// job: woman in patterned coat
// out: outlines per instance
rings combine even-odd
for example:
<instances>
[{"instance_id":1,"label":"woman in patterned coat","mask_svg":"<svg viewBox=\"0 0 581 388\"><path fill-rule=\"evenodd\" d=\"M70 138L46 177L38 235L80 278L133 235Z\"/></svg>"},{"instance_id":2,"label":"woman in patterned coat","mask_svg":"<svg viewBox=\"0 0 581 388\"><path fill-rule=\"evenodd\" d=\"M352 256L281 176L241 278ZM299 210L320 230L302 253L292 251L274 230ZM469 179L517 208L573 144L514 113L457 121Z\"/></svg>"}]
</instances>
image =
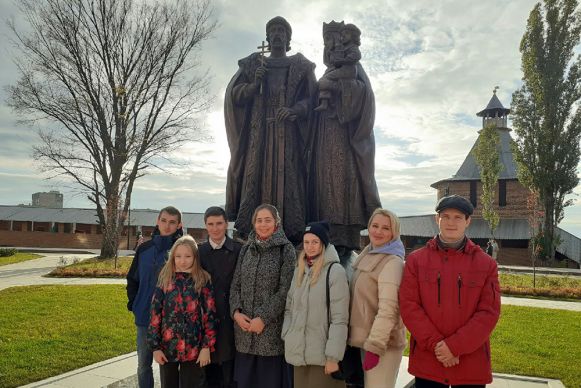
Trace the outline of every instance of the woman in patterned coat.
<instances>
[{"instance_id":1,"label":"woman in patterned coat","mask_svg":"<svg viewBox=\"0 0 581 388\"><path fill-rule=\"evenodd\" d=\"M249 235L247 243L242 247L231 287L230 298L231 313L235 323L235 338L236 352L234 378L240 388L257 388L286 387L288 379L286 364L284 358L284 346L281 335L287 293L292 279L296 258L296 251L281 229L281 221L276 207L264 203L256 209L252 218L253 230Z\"/></svg>"}]
</instances>

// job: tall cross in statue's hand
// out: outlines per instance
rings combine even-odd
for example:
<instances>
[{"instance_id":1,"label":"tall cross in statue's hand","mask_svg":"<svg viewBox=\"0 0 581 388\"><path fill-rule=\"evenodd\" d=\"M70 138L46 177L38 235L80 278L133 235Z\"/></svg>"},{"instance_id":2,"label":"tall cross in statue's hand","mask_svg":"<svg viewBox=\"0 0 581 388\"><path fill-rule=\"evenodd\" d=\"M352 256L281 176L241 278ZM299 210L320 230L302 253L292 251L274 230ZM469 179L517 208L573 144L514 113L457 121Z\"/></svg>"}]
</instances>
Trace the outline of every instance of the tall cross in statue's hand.
<instances>
[{"instance_id":1,"label":"tall cross in statue's hand","mask_svg":"<svg viewBox=\"0 0 581 388\"><path fill-rule=\"evenodd\" d=\"M260 56L260 60L261 66L264 66L265 56L266 53L271 51L270 50L269 44L265 44L265 41L262 41L262 44L263 45L256 47L262 51L259 52ZM260 94L263 94L263 84L261 81L260 90Z\"/></svg>"}]
</instances>

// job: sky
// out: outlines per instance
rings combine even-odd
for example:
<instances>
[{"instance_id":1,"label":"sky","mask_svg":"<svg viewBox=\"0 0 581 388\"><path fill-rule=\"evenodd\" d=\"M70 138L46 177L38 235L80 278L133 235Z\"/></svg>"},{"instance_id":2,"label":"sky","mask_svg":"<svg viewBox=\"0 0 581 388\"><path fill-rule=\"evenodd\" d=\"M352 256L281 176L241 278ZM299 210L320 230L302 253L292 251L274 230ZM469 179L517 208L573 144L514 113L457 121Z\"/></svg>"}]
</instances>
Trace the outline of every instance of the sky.
<instances>
[{"instance_id":1,"label":"sky","mask_svg":"<svg viewBox=\"0 0 581 388\"><path fill-rule=\"evenodd\" d=\"M500 86L497 95L505 107L510 107L512 93L521 86L519 43L525 30L527 17L536 2L531 0L444 1L438 0L366 0L347 2L343 0L309 1L302 0L258 1L213 0L214 14L220 24L212 37L202 45L200 62L210 75L210 93L215 99L201 123L208 140L188 143L172 155L172 159L180 162L164 171L153 171L135 183L131 207L158 209L170 203L187 212L202 212L210 205L224 205L229 152L224 128L223 103L226 86L237 69L237 61L254 51L265 38L264 26L269 19L278 15L285 17L293 27L290 55L299 51L316 64L317 79L324 73L322 31L322 23L333 20L356 24L362 32L361 42L362 64L371 81L376 101L375 137L376 141L376 179L383 206L403 216L433 213L437 193L429 184L453 176L474 144L482 124L476 113L485 108L495 86ZM39 143L39 137L33 129L17 125L17 118L5 104L6 94L3 87L0 92L0 205L30 204L32 192L58 190L64 194L64 207L91 207L85 196L67 184L46 179L32 157L32 146ZM13 59L15 53L6 23L2 21L0 28L0 85L4 86L17 82L18 74ZM567 208L561 228L581 237L581 202ZM0 16L22 21L12 0L0 0ZM576 199L581 190L578 186L571 198Z\"/></svg>"}]
</instances>

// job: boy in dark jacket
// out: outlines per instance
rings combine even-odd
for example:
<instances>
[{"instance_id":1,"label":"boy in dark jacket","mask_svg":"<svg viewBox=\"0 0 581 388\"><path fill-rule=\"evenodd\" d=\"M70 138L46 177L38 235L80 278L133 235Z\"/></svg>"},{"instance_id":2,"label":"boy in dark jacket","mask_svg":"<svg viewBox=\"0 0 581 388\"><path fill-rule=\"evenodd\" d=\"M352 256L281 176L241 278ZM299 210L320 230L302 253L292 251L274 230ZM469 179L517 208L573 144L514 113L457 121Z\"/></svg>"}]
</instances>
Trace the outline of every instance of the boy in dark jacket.
<instances>
[{"instance_id":1,"label":"boy in dark jacket","mask_svg":"<svg viewBox=\"0 0 581 388\"><path fill-rule=\"evenodd\" d=\"M153 233L151 240L139 245L127 276L127 282L128 310L133 312L137 331L138 381L140 388L153 388L154 384L152 367L153 355L147 344L147 330L150 319L150 311L152 298L157 282L159 273L167 259L168 252L176 240L183 235L182 229L181 214L179 210L172 206L161 209L156 222L156 228Z\"/></svg>"},{"instance_id":2,"label":"boy in dark jacket","mask_svg":"<svg viewBox=\"0 0 581 388\"><path fill-rule=\"evenodd\" d=\"M483 387L492 381L489 337L499 318L500 310L500 294L496 262L479 247L466 237L465 232L470 223L473 206L467 199L456 195L441 198L436 207L436 220L440 233L427 243L426 247L419 249L408 256L399 293L400 312L405 325L411 333L409 361L409 373L415 376L415 388L441 388L451 386L464 386Z\"/></svg>"},{"instance_id":3,"label":"boy in dark jacket","mask_svg":"<svg viewBox=\"0 0 581 388\"><path fill-rule=\"evenodd\" d=\"M204 215L204 220L209 240L198 247L202 266L211 276L215 296L218 321L217 340L214 353L212 355L212 363L206 367L206 377L209 388L233 388L233 367L235 351L233 322L230 313L229 300L230 288L239 253L242 245L226 235L228 224L225 211L221 208L213 206L207 209Z\"/></svg>"}]
</instances>

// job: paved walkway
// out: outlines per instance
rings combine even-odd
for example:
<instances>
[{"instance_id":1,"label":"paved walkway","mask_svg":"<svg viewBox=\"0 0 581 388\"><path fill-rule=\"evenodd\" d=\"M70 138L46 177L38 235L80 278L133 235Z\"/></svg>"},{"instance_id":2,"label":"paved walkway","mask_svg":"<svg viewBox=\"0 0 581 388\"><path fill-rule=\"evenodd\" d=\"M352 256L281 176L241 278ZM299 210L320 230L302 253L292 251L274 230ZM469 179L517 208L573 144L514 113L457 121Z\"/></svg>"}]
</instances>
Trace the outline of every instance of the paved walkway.
<instances>
[{"instance_id":1,"label":"paved walkway","mask_svg":"<svg viewBox=\"0 0 581 388\"><path fill-rule=\"evenodd\" d=\"M87 388L107 387L112 388L129 388L137 387L136 374L137 356L134 352L94 364L41 381L30 384L23 387L72 388L82 387ZM82 284L125 284L125 279L66 278L46 278L41 276L50 272L65 260L70 263L75 259L83 260L95 256L95 254L81 253L71 253L63 254L56 251L44 253L45 257L0 267L0 290L15 286L55 284L77 285ZM494 382L488 387L497 388L564 388L563 384L557 380L512 375L494 374ZM581 302L569 302L511 297L502 296L502 303L506 305L515 305L576 311L581 311ZM411 386L414 378L407 373L408 357L403 358L396 387L403 388ZM154 364L154 374L158 376L158 367ZM159 382L157 378L155 387L159 387Z\"/></svg>"},{"instance_id":2,"label":"paved walkway","mask_svg":"<svg viewBox=\"0 0 581 388\"><path fill-rule=\"evenodd\" d=\"M88 388L98 388L102 387L113 388L132 388L137 387L137 379L135 373L137 362L136 351L70 372L38 382L23 386L23 388L75 388L79 387ZM545 379L532 377L498 374L494 374L493 381L488 387L493 388L565 388L563 384L558 380ZM396 388L406 388L411 386L413 382L413 377L407 373L408 357L404 357L400 366ZM160 387L158 370L158 366L154 362L155 388Z\"/></svg>"},{"instance_id":3,"label":"paved walkway","mask_svg":"<svg viewBox=\"0 0 581 388\"><path fill-rule=\"evenodd\" d=\"M44 257L23 262L0 266L0 290L16 286L59 284L71 285L92 284L126 284L125 279L93 278L62 278L42 277L57 267L64 259L70 264L76 259L83 260L96 256L93 254L82 253L78 254L63 254L56 252L54 253L44 253Z\"/></svg>"},{"instance_id":4,"label":"paved walkway","mask_svg":"<svg viewBox=\"0 0 581 388\"><path fill-rule=\"evenodd\" d=\"M503 296L502 295L501 300L503 305L512 305L542 308L557 309L575 311L581 311L581 302L570 301L560 301L544 299L535 299L515 297Z\"/></svg>"}]
</instances>

